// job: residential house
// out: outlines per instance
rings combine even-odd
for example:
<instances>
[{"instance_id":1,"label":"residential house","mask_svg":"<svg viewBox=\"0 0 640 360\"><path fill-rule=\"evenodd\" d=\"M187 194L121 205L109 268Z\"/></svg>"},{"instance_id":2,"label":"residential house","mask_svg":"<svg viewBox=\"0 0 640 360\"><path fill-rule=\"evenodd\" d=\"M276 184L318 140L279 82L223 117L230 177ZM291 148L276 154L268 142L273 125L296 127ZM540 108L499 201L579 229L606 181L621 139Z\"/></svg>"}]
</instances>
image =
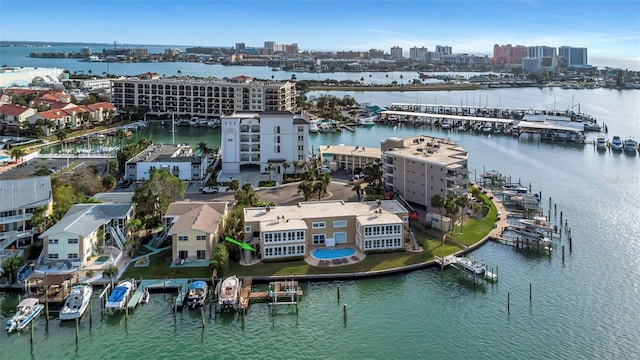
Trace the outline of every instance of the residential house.
<instances>
[{"instance_id":1,"label":"residential house","mask_svg":"<svg viewBox=\"0 0 640 360\"><path fill-rule=\"evenodd\" d=\"M123 253L126 245L125 228L128 221L134 217L134 204L98 203L96 204L77 204L72 206L61 220L39 236L43 241L43 250L41 259L50 263L66 263L79 268L92 264L94 257L106 254L113 254L116 262Z\"/></svg>"},{"instance_id":2,"label":"residential house","mask_svg":"<svg viewBox=\"0 0 640 360\"><path fill-rule=\"evenodd\" d=\"M181 201L170 204L164 217L164 225L167 230L167 235L171 237L172 245L172 258L178 261L208 261L215 251L219 236L225 225L229 210L229 204L225 202L209 202Z\"/></svg>"},{"instance_id":3,"label":"residential house","mask_svg":"<svg viewBox=\"0 0 640 360\"><path fill-rule=\"evenodd\" d=\"M0 124L4 127L11 128L15 129L21 127L24 122L30 117L36 114L36 109L16 104L4 104L0 106Z\"/></svg>"},{"instance_id":4,"label":"residential house","mask_svg":"<svg viewBox=\"0 0 640 360\"><path fill-rule=\"evenodd\" d=\"M33 242L33 236L37 231L30 222L35 212L42 211L38 208L44 208L43 216L47 217L53 212L53 201L51 185L51 181L49 176L39 176L20 179L4 180L0 180L0 251L13 246L18 247Z\"/></svg>"},{"instance_id":5,"label":"residential house","mask_svg":"<svg viewBox=\"0 0 640 360\"><path fill-rule=\"evenodd\" d=\"M148 179L153 169L161 170L165 169L175 176L186 181L200 181L204 179L207 163L207 156L195 156L193 149L187 145L179 144L177 145L152 145L126 162L124 178L133 181L142 181Z\"/></svg>"}]
</instances>

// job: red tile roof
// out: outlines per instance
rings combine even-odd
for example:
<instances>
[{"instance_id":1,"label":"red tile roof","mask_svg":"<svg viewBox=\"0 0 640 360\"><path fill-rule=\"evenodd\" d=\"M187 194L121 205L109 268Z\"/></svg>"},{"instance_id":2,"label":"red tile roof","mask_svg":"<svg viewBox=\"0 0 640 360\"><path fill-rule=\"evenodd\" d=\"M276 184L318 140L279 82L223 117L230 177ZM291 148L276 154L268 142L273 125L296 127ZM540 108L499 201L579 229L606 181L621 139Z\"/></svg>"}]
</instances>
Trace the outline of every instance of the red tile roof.
<instances>
[{"instance_id":1,"label":"red tile roof","mask_svg":"<svg viewBox=\"0 0 640 360\"><path fill-rule=\"evenodd\" d=\"M69 115L65 112L67 111L59 110L48 110L46 111L38 112L38 115L42 116L43 118L51 120L54 119L59 119L63 118Z\"/></svg>"},{"instance_id":2,"label":"red tile roof","mask_svg":"<svg viewBox=\"0 0 640 360\"><path fill-rule=\"evenodd\" d=\"M16 116L22 114L29 109L28 107L20 105L14 104L2 104L4 105L0 105L0 113L7 115Z\"/></svg>"},{"instance_id":3,"label":"red tile roof","mask_svg":"<svg viewBox=\"0 0 640 360\"><path fill-rule=\"evenodd\" d=\"M116 107L106 102L100 102L96 103L87 105L88 108L92 110L108 109L112 109L114 110L117 108Z\"/></svg>"}]
</instances>

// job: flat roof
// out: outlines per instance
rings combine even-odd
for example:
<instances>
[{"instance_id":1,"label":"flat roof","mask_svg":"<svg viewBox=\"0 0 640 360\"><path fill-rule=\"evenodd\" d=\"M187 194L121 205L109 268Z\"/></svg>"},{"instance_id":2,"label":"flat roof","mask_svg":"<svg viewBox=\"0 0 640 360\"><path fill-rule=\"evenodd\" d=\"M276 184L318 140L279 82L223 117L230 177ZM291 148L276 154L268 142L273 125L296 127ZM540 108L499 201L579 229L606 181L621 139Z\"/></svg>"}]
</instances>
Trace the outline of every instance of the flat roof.
<instances>
[{"instance_id":1,"label":"flat roof","mask_svg":"<svg viewBox=\"0 0 640 360\"><path fill-rule=\"evenodd\" d=\"M319 150L322 155L327 154L337 155L356 156L371 158L381 158L381 152L380 148L373 147L355 146L351 146L345 145L339 144L341 145L320 145Z\"/></svg>"},{"instance_id":2,"label":"flat roof","mask_svg":"<svg viewBox=\"0 0 640 360\"><path fill-rule=\"evenodd\" d=\"M152 145L138 154L126 163L151 162L191 162L195 161L200 162L201 158L202 157L193 155L193 151L190 146L178 144L177 145L171 144L160 144L156 145Z\"/></svg>"},{"instance_id":3,"label":"flat roof","mask_svg":"<svg viewBox=\"0 0 640 360\"><path fill-rule=\"evenodd\" d=\"M52 200L51 181L49 176L40 176L36 177L31 177L20 179L0 180L0 211L8 211L41 206L45 206Z\"/></svg>"},{"instance_id":4,"label":"flat roof","mask_svg":"<svg viewBox=\"0 0 640 360\"><path fill-rule=\"evenodd\" d=\"M403 147L396 147L388 149L385 153L392 155L399 155L408 158L420 159L429 162L440 164L452 169L456 168L455 164L459 164L463 161L467 161L467 151L458 144L450 140L421 135L400 139L395 139L395 141L402 140Z\"/></svg>"}]
</instances>

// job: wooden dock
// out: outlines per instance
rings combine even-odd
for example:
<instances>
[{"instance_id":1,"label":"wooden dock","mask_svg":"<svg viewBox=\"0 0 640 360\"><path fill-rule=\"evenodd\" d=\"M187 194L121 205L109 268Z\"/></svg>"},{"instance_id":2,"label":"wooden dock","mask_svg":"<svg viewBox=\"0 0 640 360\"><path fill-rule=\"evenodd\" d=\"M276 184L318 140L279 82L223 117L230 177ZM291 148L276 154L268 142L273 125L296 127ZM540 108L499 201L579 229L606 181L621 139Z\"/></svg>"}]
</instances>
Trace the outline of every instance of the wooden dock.
<instances>
[{"instance_id":1,"label":"wooden dock","mask_svg":"<svg viewBox=\"0 0 640 360\"><path fill-rule=\"evenodd\" d=\"M238 309L241 310L248 308L251 296L252 278L250 277L246 277L241 280L242 287L241 285L239 302L238 303Z\"/></svg>"}]
</instances>

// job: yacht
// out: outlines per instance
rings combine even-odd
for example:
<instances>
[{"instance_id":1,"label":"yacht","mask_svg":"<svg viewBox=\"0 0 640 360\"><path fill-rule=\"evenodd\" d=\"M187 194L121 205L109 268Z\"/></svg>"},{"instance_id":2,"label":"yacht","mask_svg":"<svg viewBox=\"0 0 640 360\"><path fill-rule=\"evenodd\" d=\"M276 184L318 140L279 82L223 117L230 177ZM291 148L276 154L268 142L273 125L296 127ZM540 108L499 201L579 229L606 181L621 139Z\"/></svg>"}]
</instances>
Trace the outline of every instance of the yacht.
<instances>
[{"instance_id":1,"label":"yacht","mask_svg":"<svg viewBox=\"0 0 640 360\"><path fill-rule=\"evenodd\" d=\"M44 305L40 304L38 298L26 298L18 304L16 314L8 320L7 319L6 328L7 332L19 331L23 329L43 311Z\"/></svg>"},{"instance_id":2,"label":"yacht","mask_svg":"<svg viewBox=\"0 0 640 360\"><path fill-rule=\"evenodd\" d=\"M539 239L544 239L544 234L540 231L532 228L520 226L511 226L507 229L513 232L526 238L534 239L538 240Z\"/></svg>"},{"instance_id":3,"label":"yacht","mask_svg":"<svg viewBox=\"0 0 640 360\"><path fill-rule=\"evenodd\" d=\"M116 310L120 310L125 308L130 297L135 289L134 282L127 280L119 282L109 296L107 301L105 305L105 308Z\"/></svg>"},{"instance_id":4,"label":"yacht","mask_svg":"<svg viewBox=\"0 0 640 360\"><path fill-rule=\"evenodd\" d=\"M485 133L491 133L493 129L493 126L491 122L485 122L484 126L482 127L482 131Z\"/></svg>"},{"instance_id":5,"label":"yacht","mask_svg":"<svg viewBox=\"0 0 640 360\"><path fill-rule=\"evenodd\" d=\"M239 284L239 280L236 275L234 275L224 279L220 287L218 298L218 309L233 309L236 305L238 301Z\"/></svg>"},{"instance_id":6,"label":"yacht","mask_svg":"<svg viewBox=\"0 0 640 360\"><path fill-rule=\"evenodd\" d=\"M366 117L357 119L357 122L361 125L365 127L375 126L375 120L378 118L375 116L369 116L371 117Z\"/></svg>"},{"instance_id":7,"label":"yacht","mask_svg":"<svg viewBox=\"0 0 640 360\"><path fill-rule=\"evenodd\" d=\"M202 306L203 305L207 295L208 287L207 283L203 281L195 281L190 284L188 294L187 303L189 307L194 308L198 306Z\"/></svg>"},{"instance_id":8,"label":"yacht","mask_svg":"<svg viewBox=\"0 0 640 360\"><path fill-rule=\"evenodd\" d=\"M606 150L607 144L607 140L604 134L599 134L596 140L596 148L599 150Z\"/></svg>"},{"instance_id":9,"label":"yacht","mask_svg":"<svg viewBox=\"0 0 640 360\"><path fill-rule=\"evenodd\" d=\"M440 126L441 126L441 129L451 129L453 127L453 123L452 120L448 119L444 119L446 120L443 120Z\"/></svg>"},{"instance_id":10,"label":"yacht","mask_svg":"<svg viewBox=\"0 0 640 360\"><path fill-rule=\"evenodd\" d=\"M61 321L68 320L73 320L81 317L87 308L91 299L93 292L91 285L76 285L71 288L70 293L65 300L65 301L59 316Z\"/></svg>"},{"instance_id":11,"label":"yacht","mask_svg":"<svg viewBox=\"0 0 640 360\"><path fill-rule=\"evenodd\" d=\"M610 144L611 149L615 151L622 151L623 149L623 143L620 137L618 136L613 136L612 140Z\"/></svg>"},{"instance_id":12,"label":"yacht","mask_svg":"<svg viewBox=\"0 0 640 360\"><path fill-rule=\"evenodd\" d=\"M315 133L319 132L319 129L318 125L317 120L311 120L309 126L309 132L311 133Z\"/></svg>"},{"instance_id":13,"label":"yacht","mask_svg":"<svg viewBox=\"0 0 640 360\"><path fill-rule=\"evenodd\" d=\"M634 137L628 136L624 141L624 151L629 152L636 153L638 144Z\"/></svg>"}]
</instances>

